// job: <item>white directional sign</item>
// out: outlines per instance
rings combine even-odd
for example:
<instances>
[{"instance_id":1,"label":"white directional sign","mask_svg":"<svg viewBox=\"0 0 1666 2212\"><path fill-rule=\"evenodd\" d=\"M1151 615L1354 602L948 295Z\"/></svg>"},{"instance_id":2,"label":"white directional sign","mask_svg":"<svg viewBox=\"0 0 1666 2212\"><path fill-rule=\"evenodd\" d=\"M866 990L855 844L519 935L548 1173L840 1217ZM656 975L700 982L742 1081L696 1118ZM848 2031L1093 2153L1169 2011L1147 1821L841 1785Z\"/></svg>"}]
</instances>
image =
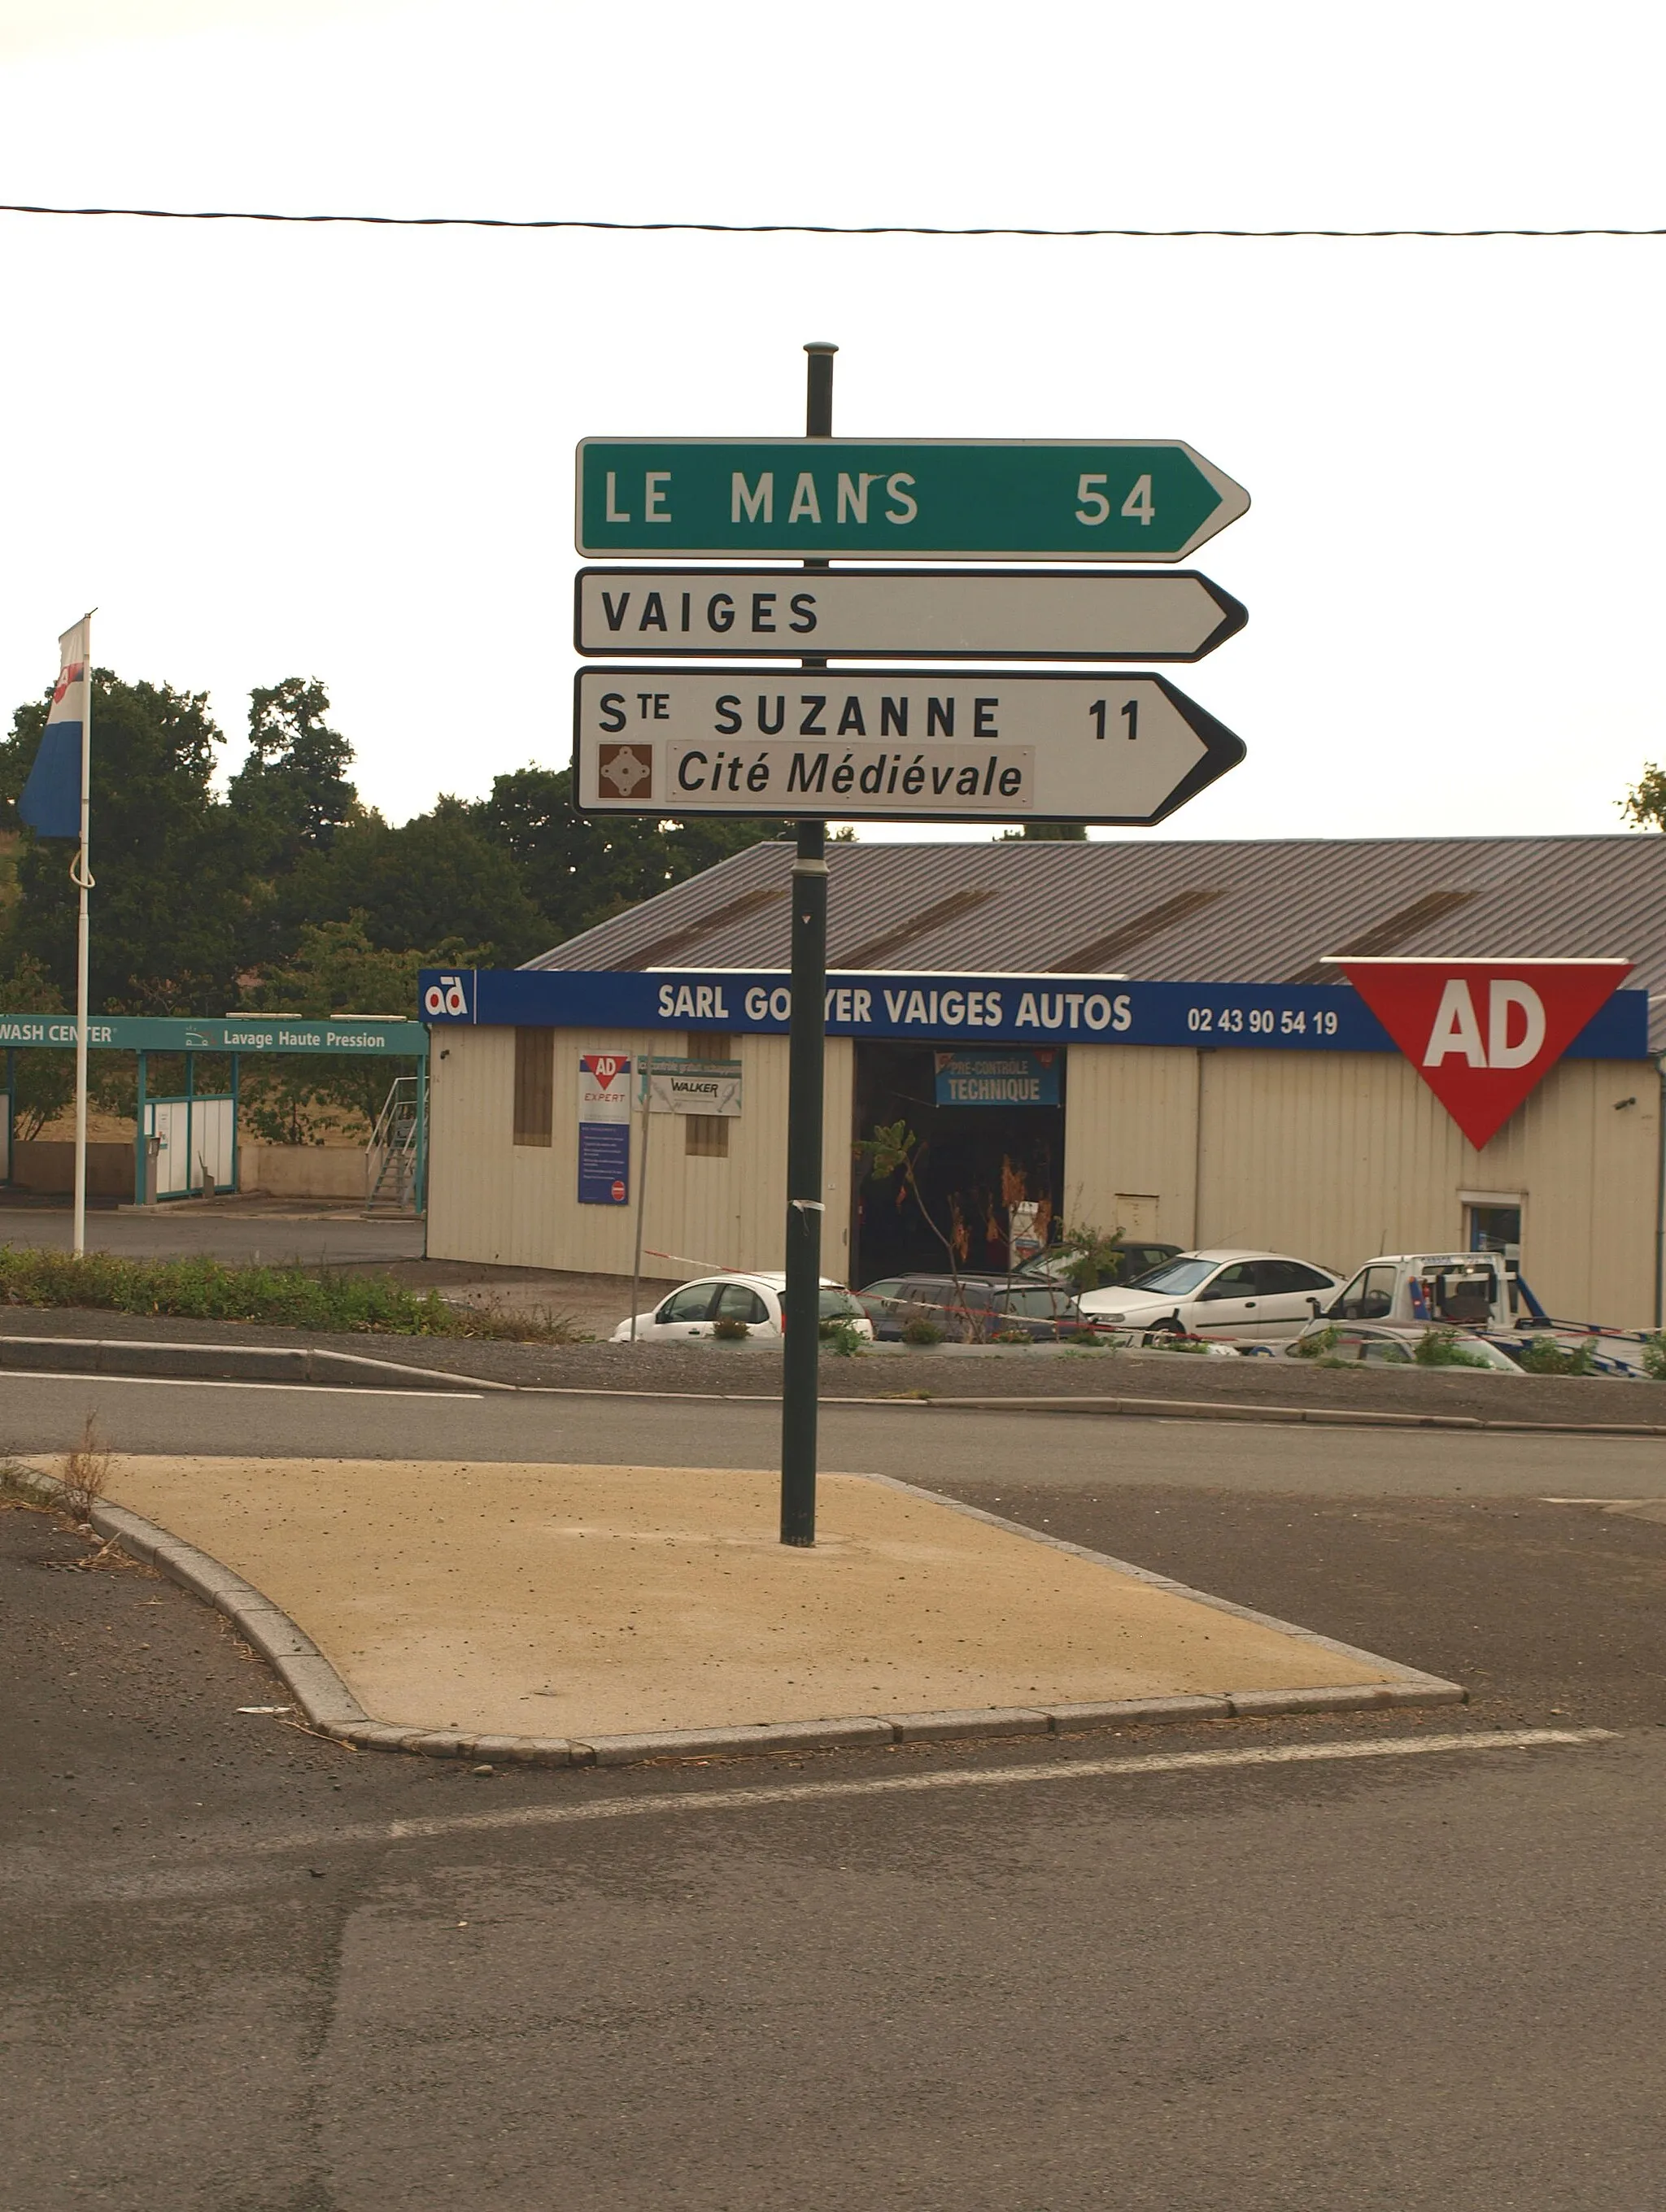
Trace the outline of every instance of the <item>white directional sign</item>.
<instances>
[{"instance_id":1,"label":"white directional sign","mask_svg":"<svg viewBox=\"0 0 1666 2212\"><path fill-rule=\"evenodd\" d=\"M884 670L861 672L588 667L575 677L575 762L580 808L682 816L702 812L839 818L1050 820L1147 825L1161 819L1243 758L1243 742L1161 677L1106 673Z\"/></svg>"},{"instance_id":2,"label":"white directional sign","mask_svg":"<svg viewBox=\"0 0 1666 2212\"><path fill-rule=\"evenodd\" d=\"M575 646L584 654L780 658L810 653L842 656L1153 661L1197 659L1244 626L1248 615L1241 604L1198 573L1059 572L876 568L818 572L752 568L713 569L604 568L581 570L575 589Z\"/></svg>"}]
</instances>

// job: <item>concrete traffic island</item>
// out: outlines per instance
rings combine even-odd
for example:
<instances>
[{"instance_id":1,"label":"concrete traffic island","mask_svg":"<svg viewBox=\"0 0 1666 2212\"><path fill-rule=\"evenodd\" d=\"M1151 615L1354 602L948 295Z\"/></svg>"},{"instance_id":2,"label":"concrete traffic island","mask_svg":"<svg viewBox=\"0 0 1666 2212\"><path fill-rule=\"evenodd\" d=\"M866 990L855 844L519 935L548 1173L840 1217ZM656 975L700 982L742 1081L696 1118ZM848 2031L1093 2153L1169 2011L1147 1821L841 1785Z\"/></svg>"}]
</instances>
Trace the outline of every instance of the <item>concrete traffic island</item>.
<instances>
[{"instance_id":1,"label":"concrete traffic island","mask_svg":"<svg viewBox=\"0 0 1666 2212\"><path fill-rule=\"evenodd\" d=\"M770 1472L610 1466L116 1456L95 1523L216 1604L278 1668L313 1723L358 1743L444 1753L605 1765L657 1757L996 1735L1061 1734L1122 1723L1461 1701L1460 1687L909 1486L871 1475L824 1474L817 1547L789 1550L775 1540L776 1479Z\"/></svg>"}]
</instances>

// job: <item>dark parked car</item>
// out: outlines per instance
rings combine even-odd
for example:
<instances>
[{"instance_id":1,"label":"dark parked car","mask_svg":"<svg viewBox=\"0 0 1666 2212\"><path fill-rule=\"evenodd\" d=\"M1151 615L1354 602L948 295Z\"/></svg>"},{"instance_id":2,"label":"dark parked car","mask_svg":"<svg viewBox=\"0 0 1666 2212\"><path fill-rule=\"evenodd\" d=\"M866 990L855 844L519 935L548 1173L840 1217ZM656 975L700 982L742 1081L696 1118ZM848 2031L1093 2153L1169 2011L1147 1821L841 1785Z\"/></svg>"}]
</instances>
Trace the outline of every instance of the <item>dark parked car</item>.
<instances>
[{"instance_id":1,"label":"dark parked car","mask_svg":"<svg viewBox=\"0 0 1666 2212\"><path fill-rule=\"evenodd\" d=\"M1067 1287L1043 1280L966 1273L958 1285L948 1276L909 1275L882 1279L856 1293L880 1340L900 1341L905 1323L917 1316L931 1322L952 1341L991 1341L1002 1333L1019 1332L1035 1340L1049 1340L1094 1332Z\"/></svg>"}]
</instances>

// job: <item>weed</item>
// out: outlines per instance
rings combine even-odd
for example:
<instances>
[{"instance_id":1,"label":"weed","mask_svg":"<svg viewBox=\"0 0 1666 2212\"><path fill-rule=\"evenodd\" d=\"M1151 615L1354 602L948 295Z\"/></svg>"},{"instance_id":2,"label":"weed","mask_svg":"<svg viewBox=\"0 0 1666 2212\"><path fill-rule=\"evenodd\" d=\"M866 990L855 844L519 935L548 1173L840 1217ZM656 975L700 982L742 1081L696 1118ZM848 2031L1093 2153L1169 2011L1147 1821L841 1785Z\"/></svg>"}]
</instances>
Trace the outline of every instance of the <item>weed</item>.
<instances>
[{"instance_id":1,"label":"weed","mask_svg":"<svg viewBox=\"0 0 1666 2212\"><path fill-rule=\"evenodd\" d=\"M0 1499L9 1506L22 1506L40 1510L50 1510L48 1498L43 1494L36 1473L9 1450L0 1453Z\"/></svg>"},{"instance_id":2,"label":"weed","mask_svg":"<svg viewBox=\"0 0 1666 2212\"><path fill-rule=\"evenodd\" d=\"M900 1335L903 1341L913 1346L927 1346L939 1344L944 1340L945 1332L939 1325L924 1314L912 1316L902 1323Z\"/></svg>"},{"instance_id":3,"label":"weed","mask_svg":"<svg viewBox=\"0 0 1666 2212\"><path fill-rule=\"evenodd\" d=\"M749 1323L734 1316L721 1316L712 1323L712 1334L714 1339L723 1341L741 1341L748 1339L751 1334Z\"/></svg>"},{"instance_id":4,"label":"weed","mask_svg":"<svg viewBox=\"0 0 1666 2212\"><path fill-rule=\"evenodd\" d=\"M1034 1341L1029 1331L1021 1328L1010 1328L996 1330L992 1340L994 1343L1003 1345L1028 1345Z\"/></svg>"},{"instance_id":5,"label":"weed","mask_svg":"<svg viewBox=\"0 0 1666 2212\"><path fill-rule=\"evenodd\" d=\"M1643 1349L1642 1362L1645 1373L1652 1379L1666 1381L1666 1335L1656 1334L1648 1339Z\"/></svg>"},{"instance_id":6,"label":"weed","mask_svg":"<svg viewBox=\"0 0 1666 2212\"><path fill-rule=\"evenodd\" d=\"M863 1350L866 1340L849 1317L835 1317L822 1322L820 1332L823 1348L842 1357L856 1357Z\"/></svg>"},{"instance_id":7,"label":"weed","mask_svg":"<svg viewBox=\"0 0 1666 2212\"><path fill-rule=\"evenodd\" d=\"M1487 1369L1493 1364L1478 1352L1472 1352L1459 1342L1457 1331L1451 1328L1430 1328L1413 1349L1415 1364L1426 1367L1453 1367Z\"/></svg>"},{"instance_id":8,"label":"weed","mask_svg":"<svg viewBox=\"0 0 1666 2212\"><path fill-rule=\"evenodd\" d=\"M1339 1341L1339 1332L1333 1327L1329 1327L1312 1334L1301 1336L1289 1347L1294 1357L1326 1362Z\"/></svg>"},{"instance_id":9,"label":"weed","mask_svg":"<svg viewBox=\"0 0 1666 2212\"><path fill-rule=\"evenodd\" d=\"M112 1455L101 1440L94 1415L87 1415L80 1443L62 1456L58 1469L64 1508L79 1526L89 1525L94 1510L106 1492Z\"/></svg>"}]
</instances>

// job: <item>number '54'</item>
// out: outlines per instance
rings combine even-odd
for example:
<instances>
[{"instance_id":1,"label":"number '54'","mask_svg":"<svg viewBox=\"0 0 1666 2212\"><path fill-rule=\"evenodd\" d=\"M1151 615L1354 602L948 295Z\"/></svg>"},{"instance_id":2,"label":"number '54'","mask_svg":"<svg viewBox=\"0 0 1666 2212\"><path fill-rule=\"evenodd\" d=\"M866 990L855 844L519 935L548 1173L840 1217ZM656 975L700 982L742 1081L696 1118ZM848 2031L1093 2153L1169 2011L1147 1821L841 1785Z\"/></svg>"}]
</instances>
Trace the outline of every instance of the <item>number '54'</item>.
<instances>
[{"instance_id":1,"label":"number '54'","mask_svg":"<svg viewBox=\"0 0 1666 2212\"><path fill-rule=\"evenodd\" d=\"M1103 489L1108 480L1106 473L1082 473L1079 477L1077 497L1081 503L1076 509L1076 519L1085 526L1096 526L1106 522L1112 512L1111 501ZM1138 520L1143 526L1149 526L1155 518L1151 475L1140 475L1121 505L1121 515Z\"/></svg>"}]
</instances>

